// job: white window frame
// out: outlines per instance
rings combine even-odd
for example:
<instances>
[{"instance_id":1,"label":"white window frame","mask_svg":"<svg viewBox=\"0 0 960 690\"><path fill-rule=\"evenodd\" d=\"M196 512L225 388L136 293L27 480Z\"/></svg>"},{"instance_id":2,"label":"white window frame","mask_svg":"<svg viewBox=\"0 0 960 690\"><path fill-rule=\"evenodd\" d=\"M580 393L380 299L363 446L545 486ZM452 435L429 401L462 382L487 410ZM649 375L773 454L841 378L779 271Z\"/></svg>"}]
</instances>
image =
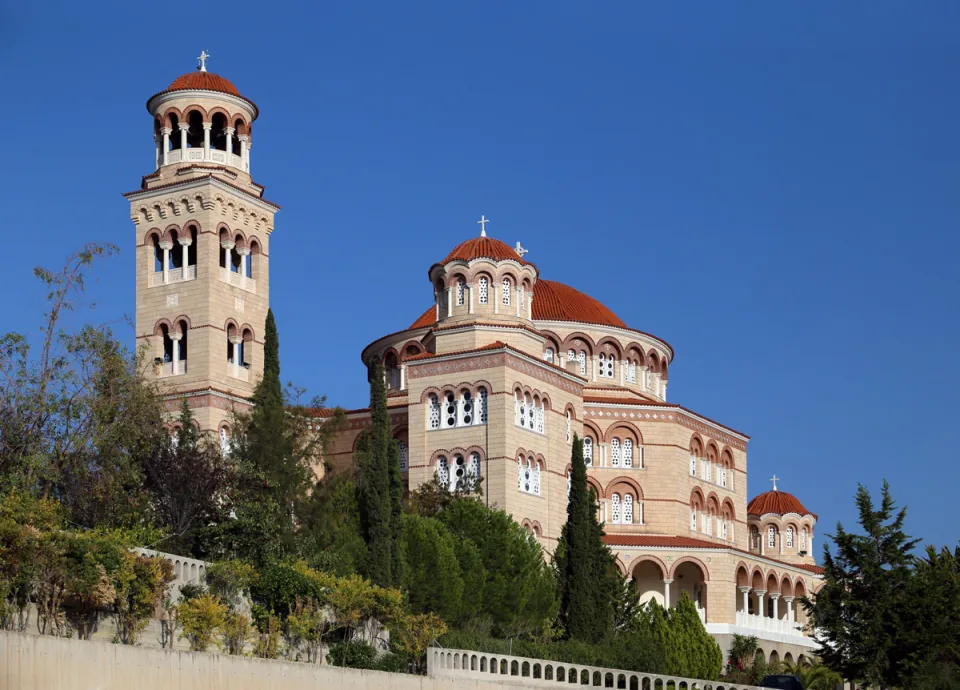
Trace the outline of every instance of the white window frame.
<instances>
[{"instance_id":1,"label":"white window frame","mask_svg":"<svg viewBox=\"0 0 960 690\"><path fill-rule=\"evenodd\" d=\"M767 548L776 548L776 528L770 525L767 530Z\"/></svg>"},{"instance_id":2,"label":"white window frame","mask_svg":"<svg viewBox=\"0 0 960 690\"><path fill-rule=\"evenodd\" d=\"M612 437L610 444L610 457L611 467L617 468L621 467L622 458L621 449L621 441L619 437Z\"/></svg>"},{"instance_id":3,"label":"white window frame","mask_svg":"<svg viewBox=\"0 0 960 690\"><path fill-rule=\"evenodd\" d=\"M456 287L456 306L464 306L465 302L466 282L462 279L458 279Z\"/></svg>"},{"instance_id":4,"label":"white window frame","mask_svg":"<svg viewBox=\"0 0 960 690\"><path fill-rule=\"evenodd\" d=\"M511 298L512 284L509 278L504 278L502 282L502 291L501 300L503 306L509 306L511 302Z\"/></svg>"},{"instance_id":5,"label":"white window frame","mask_svg":"<svg viewBox=\"0 0 960 690\"><path fill-rule=\"evenodd\" d=\"M478 300L479 304L488 304L489 300L489 282L487 276L480 276L478 279Z\"/></svg>"},{"instance_id":6,"label":"white window frame","mask_svg":"<svg viewBox=\"0 0 960 690\"><path fill-rule=\"evenodd\" d=\"M593 458L594 442L592 438L586 435L583 440L583 454L585 465L589 467L593 466Z\"/></svg>"}]
</instances>

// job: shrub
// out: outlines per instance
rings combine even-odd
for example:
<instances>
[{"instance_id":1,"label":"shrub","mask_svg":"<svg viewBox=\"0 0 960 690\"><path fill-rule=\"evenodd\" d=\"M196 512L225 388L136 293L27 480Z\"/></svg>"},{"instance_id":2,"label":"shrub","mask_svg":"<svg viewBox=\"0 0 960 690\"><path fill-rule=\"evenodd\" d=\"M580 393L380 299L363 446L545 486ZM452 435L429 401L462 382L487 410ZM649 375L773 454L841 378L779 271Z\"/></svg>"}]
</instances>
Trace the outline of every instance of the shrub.
<instances>
[{"instance_id":1,"label":"shrub","mask_svg":"<svg viewBox=\"0 0 960 690\"><path fill-rule=\"evenodd\" d=\"M181 603L177 607L179 623L182 628L179 638L188 640L192 651L205 651L213 641L214 633L224 625L226 615L228 611L227 607L210 594L206 594Z\"/></svg>"},{"instance_id":2,"label":"shrub","mask_svg":"<svg viewBox=\"0 0 960 690\"><path fill-rule=\"evenodd\" d=\"M280 651L280 622L277 616L270 614L261 613L255 617L255 625L257 629L257 636L254 649L254 655L260 658L273 659L278 658Z\"/></svg>"},{"instance_id":3,"label":"shrub","mask_svg":"<svg viewBox=\"0 0 960 690\"><path fill-rule=\"evenodd\" d=\"M239 607L245 595L248 595L251 586L257 577L257 572L253 566L238 560L229 560L209 564L205 574L205 580L209 591L219 597L221 601L233 610Z\"/></svg>"},{"instance_id":4,"label":"shrub","mask_svg":"<svg viewBox=\"0 0 960 690\"><path fill-rule=\"evenodd\" d=\"M245 646L251 635L251 631L250 620L243 612L226 612L221 629L221 640L220 645L222 649L233 655L241 655Z\"/></svg>"},{"instance_id":5,"label":"shrub","mask_svg":"<svg viewBox=\"0 0 960 690\"><path fill-rule=\"evenodd\" d=\"M136 644L142 632L146 627L157 607L164 599L166 589L174 578L172 564L164 558L141 556L128 552L124 556L123 564L113 578L116 594L114 614L119 642L126 644Z\"/></svg>"},{"instance_id":6,"label":"shrub","mask_svg":"<svg viewBox=\"0 0 960 690\"><path fill-rule=\"evenodd\" d=\"M359 641L345 641L331 645L328 656L331 664L335 666L362 669L373 669L376 663L376 650L369 644Z\"/></svg>"}]
</instances>

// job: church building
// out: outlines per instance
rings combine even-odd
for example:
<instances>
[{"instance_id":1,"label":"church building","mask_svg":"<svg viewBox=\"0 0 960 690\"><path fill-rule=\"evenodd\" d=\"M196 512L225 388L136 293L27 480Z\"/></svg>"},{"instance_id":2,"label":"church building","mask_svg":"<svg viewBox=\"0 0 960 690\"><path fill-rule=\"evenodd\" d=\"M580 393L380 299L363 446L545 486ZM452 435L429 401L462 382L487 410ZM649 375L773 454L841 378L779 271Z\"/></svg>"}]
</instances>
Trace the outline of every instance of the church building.
<instances>
[{"instance_id":1,"label":"church building","mask_svg":"<svg viewBox=\"0 0 960 690\"><path fill-rule=\"evenodd\" d=\"M582 436L588 475L617 565L643 596L669 606L689 594L706 626L726 651L733 634L756 636L766 661L800 660L816 650L800 599L817 591L821 578L812 553L817 516L777 486L748 500L747 435L667 399L675 352L666 340L628 325L598 300L573 287L549 280L549 267L532 264L519 242L512 246L489 235L483 217L476 233L445 253L423 257L427 272L422 303L411 305L411 326L373 341L359 355L365 364L380 362L385 369L389 411L408 490L436 477L452 489L469 477L482 478L484 500L508 512L551 554L566 518L573 436ZM277 210L251 176L252 132L259 108L226 79L207 71L204 52L197 70L181 76L146 102L153 124L156 165L137 191L127 193L136 239L136 327L138 344L146 343L172 412L187 398L201 427L227 440L232 410L245 408L262 370L262 338L269 301L270 245ZM346 427L334 440L329 461L337 472L351 466L356 438L370 421L368 409L348 411Z\"/></svg>"}]
</instances>

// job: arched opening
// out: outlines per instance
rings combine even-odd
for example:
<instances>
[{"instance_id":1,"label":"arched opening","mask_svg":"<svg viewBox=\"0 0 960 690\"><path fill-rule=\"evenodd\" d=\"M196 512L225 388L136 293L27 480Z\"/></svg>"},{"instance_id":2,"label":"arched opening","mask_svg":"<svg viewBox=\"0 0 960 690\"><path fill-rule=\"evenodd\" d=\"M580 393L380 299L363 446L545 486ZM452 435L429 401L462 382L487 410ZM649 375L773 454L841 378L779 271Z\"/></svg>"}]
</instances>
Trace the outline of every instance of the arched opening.
<instances>
[{"instance_id":1,"label":"arched opening","mask_svg":"<svg viewBox=\"0 0 960 690\"><path fill-rule=\"evenodd\" d=\"M187 134L187 144L188 148L203 148L204 144L203 115L199 111L193 110L187 114L187 122L189 126Z\"/></svg>"},{"instance_id":2,"label":"arched opening","mask_svg":"<svg viewBox=\"0 0 960 690\"><path fill-rule=\"evenodd\" d=\"M243 269L244 257L241 252L244 248L244 241L242 235L237 234L233 239L236 251L230 253L230 263L229 268L232 273L244 274L245 270Z\"/></svg>"},{"instance_id":3,"label":"arched opening","mask_svg":"<svg viewBox=\"0 0 960 690\"><path fill-rule=\"evenodd\" d=\"M706 574L698 563L690 561L684 561L674 568L672 589L676 602L685 592L695 604L702 621L705 620L706 590Z\"/></svg>"},{"instance_id":4,"label":"arched opening","mask_svg":"<svg viewBox=\"0 0 960 690\"><path fill-rule=\"evenodd\" d=\"M211 117L211 148L222 151L227 151L227 135L226 131L228 120L224 114L217 112Z\"/></svg>"},{"instance_id":5,"label":"arched opening","mask_svg":"<svg viewBox=\"0 0 960 690\"><path fill-rule=\"evenodd\" d=\"M644 604L652 600L664 607L666 602L664 585L665 573L656 561L644 560L635 565L632 576L634 586L639 594L640 602Z\"/></svg>"},{"instance_id":6,"label":"arched opening","mask_svg":"<svg viewBox=\"0 0 960 690\"><path fill-rule=\"evenodd\" d=\"M238 117L234 122L233 129L234 127L234 132L232 136L232 152L236 155L241 155L241 143L239 136L246 134L245 125L244 121Z\"/></svg>"},{"instance_id":7,"label":"arched opening","mask_svg":"<svg viewBox=\"0 0 960 690\"><path fill-rule=\"evenodd\" d=\"M259 242L253 240L250 244L250 253L247 264L247 278L256 279L260 277L261 269L262 251Z\"/></svg>"},{"instance_id":8,"label":"arched opening","mask_svg":"<svg viewBox=\"0 0 960 690\"><path fill-rule=\"evenodd\" d=\"M173 361L173 342L170 330L166 324L162 324L160 327L162 338L162 360L165 365Z\"/></svg>"},{"instance_id":9,"label":"arched opening","mask_svg":"<svg viewBox=\"0 0 960 690\"><path fill-rule=\"evenodd\" d=\"M179 331L179 343L176 344L174 355L179 358L176 360L181 363L178 367L180 373L186 373L187 369L188 339L188 330L189 326L185 320L180 320L177 324Z\"/></svg>"},{"instance_id":10,"label":"arched opening","mask_svg":"<svg viewBox=\"0 0 960 690\"><path fill-rule=\"evenodd\" d=\"M180 243L180 235L175 229L170 232L172 247L170 251L170 264L169 268L173 270L182 269L184 262L184 251L185 247Z\"/></svg>"},{"instance_id":11,"label":"arched opening","mask_svg":"<svg viewBox=\"0 0 960 690\"><path fill-rule=\"evenodd\" d=\"M170 113L168 116L170 122L171 134L169 138L170 140L170 150L177 150L181 149L181 137L179 133L179 126L180 122L178 114Z\"/></svg>"},{"instance_id":12,"label":"arched opening","mask_svg":"<svg viewBox=\"0 0 960 690\"><path fill-rule=\"evenodd\" d=\"M242 339L240 345L239 361L242 367L248 370L252 367L253 341L253 333L249 328L245 328L242 333Z\"/></svg>"},{"instance_id":13,"label":"arched opening","mask_svg":"<svg viewBox=\"0 0 960 690\"><path fill-rule=\"evenodd\" d=\"M388 389L395 390L399 390L401 386L399 362L396 355L392 350L385 354L383 363L385 383Z\"/></svg>"}]
</instances>

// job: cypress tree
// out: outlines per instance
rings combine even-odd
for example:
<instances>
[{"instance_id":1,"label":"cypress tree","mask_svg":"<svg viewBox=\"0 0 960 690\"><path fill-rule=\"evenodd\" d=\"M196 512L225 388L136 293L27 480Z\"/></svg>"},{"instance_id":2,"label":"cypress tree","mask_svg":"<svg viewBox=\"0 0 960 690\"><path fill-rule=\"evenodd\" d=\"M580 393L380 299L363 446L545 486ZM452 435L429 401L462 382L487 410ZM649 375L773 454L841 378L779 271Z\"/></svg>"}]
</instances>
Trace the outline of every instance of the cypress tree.
<instances>
[{"instance_id":1,"label":"cypress tree","mask_svg":"<svg viewBox=\"0 0 960 690\"><path fill-rule=\"evenodd\" d=\"M280 377L279 344L279 338L274 315L272 309L268 309L265 325L263 352L263 376L256 386L253 397L255 404L260 405L283 405L283 392Z\"/></svg>"},{"instance_id":2,"label":"cypress tree","mask_svg":"<svg viewBox=\"0 0 960 690\"><path fill-rule=\"evenodd\" d=\"M400 485L398 452L392 434L386 402L386 390L382 368L378 363L369 368L371 426L358 441L356 459L358 494L360 511L361 533L367 544L366 576L375 584L386 587L393 586L400 574L399 538L402 528L398 525L401 509L395 509L394 500L399 486L400 495L397 499L402 500L402 485ZM396 479L391 465L396 464Z\"/></svg>"},{"instance_id":3,"label":"cypress tree","mask_svg":"<svg viewBox=\"0 0 960 690\"><path fill-rule=\"evenodd\" d=\"M613 619L613 585L609 583L612 558L609 550L602 542L603 530L597 519L597 507L594 495L588 487L581 439L575 435L573 443L571 482L567 521L563 529L557 551L556 564L560 594L560 616L568 638L594 643L602 642L612 633Z\"/></svg>"}]
</instances>

